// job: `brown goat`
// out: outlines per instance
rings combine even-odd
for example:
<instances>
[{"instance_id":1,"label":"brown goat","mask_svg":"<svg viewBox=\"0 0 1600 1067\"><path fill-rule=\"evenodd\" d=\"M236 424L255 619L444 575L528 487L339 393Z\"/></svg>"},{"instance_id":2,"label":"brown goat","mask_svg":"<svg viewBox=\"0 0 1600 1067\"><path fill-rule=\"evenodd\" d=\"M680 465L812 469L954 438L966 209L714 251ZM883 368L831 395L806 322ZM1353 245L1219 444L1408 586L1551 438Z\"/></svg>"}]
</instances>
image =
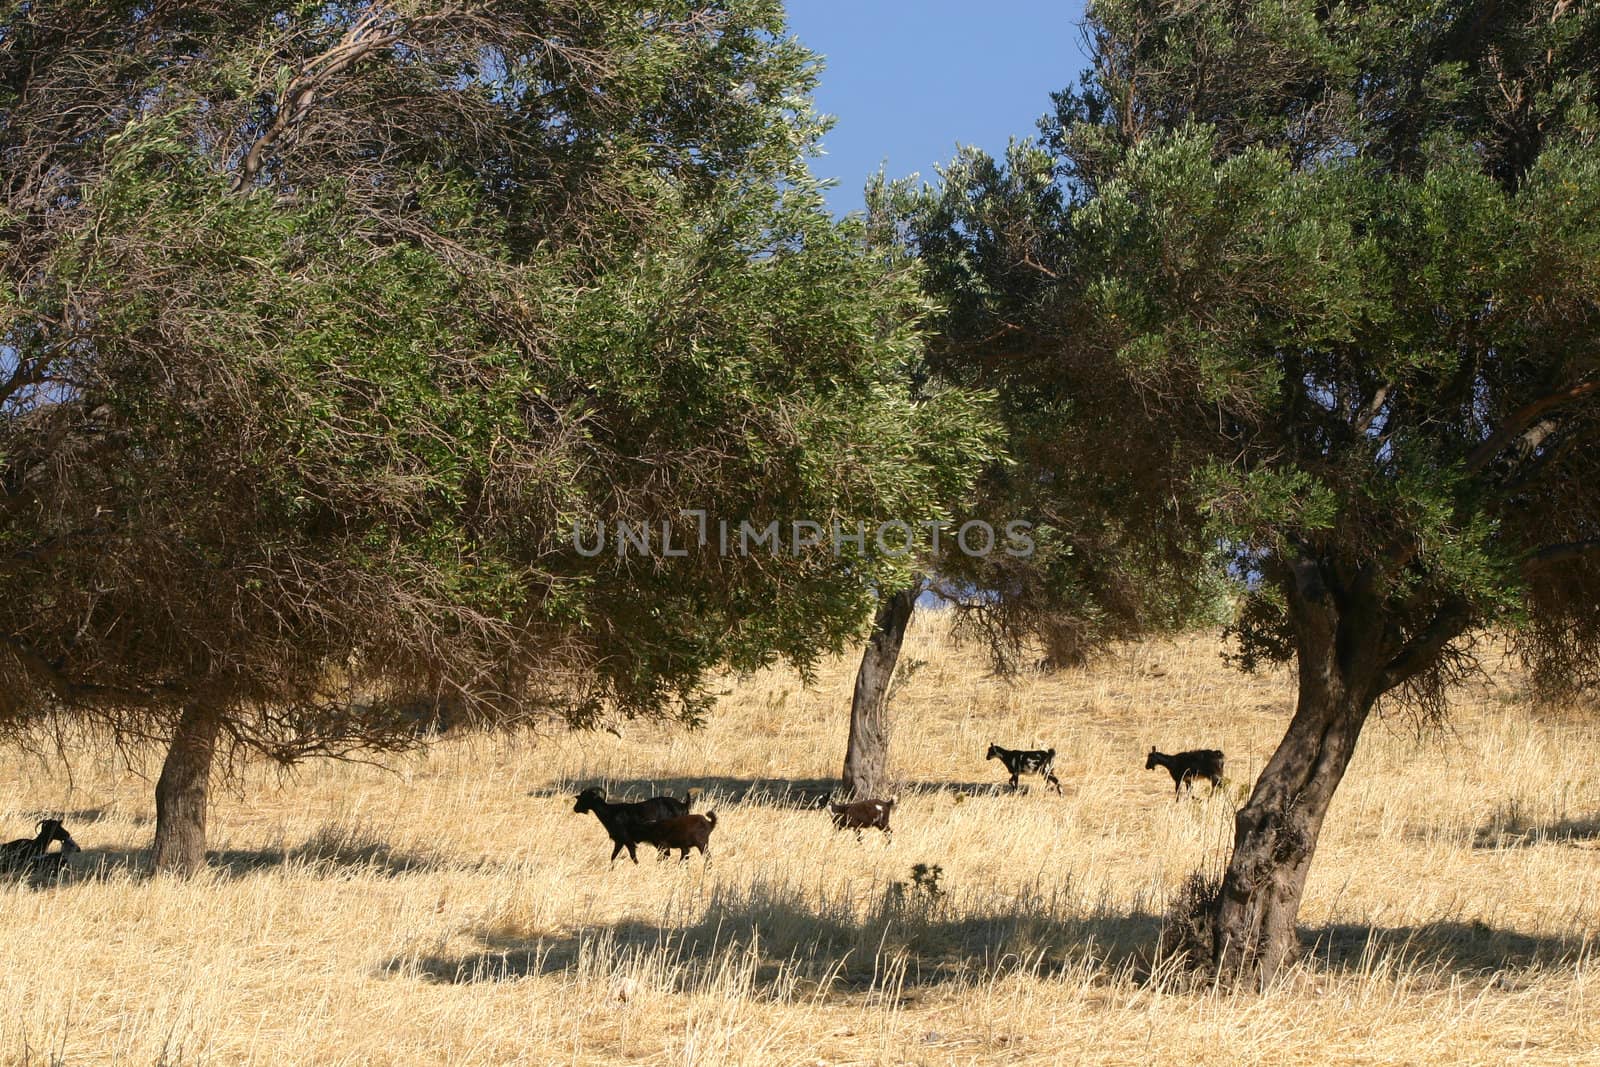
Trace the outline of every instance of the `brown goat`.
<instances>
[{"instance_id":1,"label":"brown goat","mask_svg":"<svg viewBox=\"0 0 1600 1067\"><path fill-rule=\"evenodd\" d=\"M704 815L688 814L661 820L638 827L638 843L653 845L662 850L679 850L680 862L687 860L690 850L697 849L704 855L708 855L709 836L719 820L713 810Z\"/></svg>"},{"instance_id":2,"label":"brown goat","mask_svg":"<svg viewBox=\"0 0 1600 1067\"><path fill-rule=\"evenodd\" d=\"M889 821L898 797L892 797L886 800L864 800L847 803L829 805L833 824L836 829L853 829L859 841L863 829L875 828L881 830L887 838L893 838Z\"/></svg>"},{"instance_id":3,"label":"brown goat","mask_svg":"<svg viewBox=\"0 0 1600 1067\"><path fill-rule=\"evenodd\" d=\"M612 862L625 848L633 862L637 864L636 845L650 842L643 834L646 828L658 822L686 815L699 790L691 788L683 801L667 796L655 797L645 801L612 803L605 800L604 791L592 786L578 794L574 808L575 814L594 813L600 821L614 844ZM658 846L662 859L668 854L666 846Z\"/></svg>"}]
</instances>

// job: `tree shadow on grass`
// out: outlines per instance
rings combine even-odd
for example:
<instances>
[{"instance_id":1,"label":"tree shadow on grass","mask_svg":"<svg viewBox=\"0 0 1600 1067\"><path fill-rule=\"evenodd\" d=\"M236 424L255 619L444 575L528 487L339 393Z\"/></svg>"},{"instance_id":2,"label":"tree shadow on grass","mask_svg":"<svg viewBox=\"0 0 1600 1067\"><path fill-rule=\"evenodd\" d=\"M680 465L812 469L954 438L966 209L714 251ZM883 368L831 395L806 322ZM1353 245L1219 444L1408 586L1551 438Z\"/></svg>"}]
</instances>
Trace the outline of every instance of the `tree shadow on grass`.
<instances>
[{"instance_id":1,"label":"tree shadow on grass","mask_svg":"<svg viewBox=\"0 0 1600 1067\"><path fill-rule=\"evenodd\" d=\"M1540 822L1529 818L1523 814L1519 805L1513 802L1503 806L1475 831L1473 841L1474 849L1490 850L1524 848L1547 844L1581 845L1588 842L1600 841L1600 818L1567 819Z\"/></svg>"},{"instance_id":2,"label":"tree shadow on grass","mask_svg":"<svg viewBox=\"0 0 1600 1067\"><path fill-rule=\"evenodd\" d=\"M62 810L56 809L40 809L20 813L18 818L36 827L39 821L47 819L57 819L62 821L69 831L76 824L96 823L111 817L111 808L101 807Z\"/></svg>"},{"instance_id":3,"label":"tree shadow on grass","mask_svg":"<svg viewBox=\"0 0 1600 1067\"><path fill-rule=\"evenodd\" d=\"M1505 970L1561 964L1576 960L1586 949L1585 938L1574 935L1535 935L1491 926L1480 921L1445 920L1405 927L1376 927L1364 924L1335 924L1302 931L1306 962L1330 971L1361 971L1383 956L1399 957L1425 967L1437 967L1459 975L1487 975Z\"/></svg>"},{"instance_id":4,"label":"tree shadow on grass","mask_svg":"<svg viewBox=\"0 0 1600 1067\"><path fill-rule=\"evenodd\" d=\"M529 796L572 800L582 789L594 786L602 789L610 801L637 801L656 796L665 795L681 798L692 788L702 791L703 796L695 803L695 810L704 810L708 804L759 804L771 807L806 808L820 806L819 799L838 785L834 779L806 778L797 779L783 778L767 779L720 776L662 776L658 777L586 779L561 783L529 791Z\"/></svg>"},{"instance_id":5,"label":"tree shadow on grass","mask_svg":"<svg viewBox=\"0 0 1600 1067\"><path fill-rule=\"evenodd\" d=\"M716 979L729 965L750 967L752 987L763 992L806 987L852 995L890 984L903 991L1022 970L1050 974L1090 955L1113 971L1133 961L1157 939L1160 919L1140 913L1072 920L1051 914L1050 906L1024 903L957 916L913 888L890 894L864 918L856 918L845 905L805 901L798 890L759 883L746 889L718 891L700 919L684 927L630 920L543 937L506 929L485 929L475 934L476 946L462 955L400 954L381 965L385 974L453 984L496 982L589 969L603 977L615 977L648 956L660 954L674 987L685 990Z\"/></svg>"},{"instance_id":6,"label":"tree shadow on grass","mask_svg":"<svg viewBox=\"0 0 1600 1067\"><path fill-rule=\"evenodd\" d=\"M614 801L635 801L661 795L683 797L690 788L700 789L704 795L695 805L697 811L714 804L755 805L803 810L821 808L829 800L842 801L842 791L836 778L780 778L768 779L722 776L664 776L660 777L582 780L557 784L529 791L529 797L572 799L583 787L596 786L604 790L608 799ZM1007 783L913 780L898 783L892 790L903 799L910 794L948 794L961 798L1013 795Z\"/></svg>"},{"instance_id":7,"label":"tree shadow on grass","mask_svg":"<svg viewBox=\"0 0 1600 1067\"><path fill-rule=\"evenodd\" d=\"M357 874L374 874L390 878L460 866L435 853L397 849L379 839L345 827L326 827L304 842L288 848L210 850L207 854L207 868L211 876L225 880L241 879L262 871L289 866L309 869L324 877L341 877ZM150 877L150 854L149 849L87 848L73 856L60 884L122 877L139 880Z\"/></svg>"},{"instance_id":8,"label":"tree shadow on grass","mask_svg":"<svg viewBox=\"0 0 1600 1067\"><path fill-rule=\"evenodd\" d=\"M230 877L244 877L261 870L284 866L305 867L330 876L358 873L372 873L387 877L429 872L462 865L448 861L436 852L398 849L381 840L346 836L335 830L315 835L306 842L286 849L222 850L208 853L208 865Z\"/></svg>"},{"instance_id":9,"label":"tree shadow on grass","mask_svg":"<svg viewBox=\"0 0 1600 1067\"><path fill-rule=\"evenodd\" d=\"M764 995L804 989L849 996L893 986L906 1001L920 988L1022 972L1044 976L1085 973L1099 980L1169 981L1176 975L1172 968L1152 968L1151 957L1164 929L1164 917L1143 912L1070 914L1064 899L1020 895L1006 906L957 910L945 900L921 896L915 886L892 889L863 915L838 902L810 900L790 886L759 883L742 889L718 889L700 918L682 927L632 919L549 935L492 926L474 933L475 946L461 954L401 953L379 968L386 975L453 984L511 981L534 976L573 973L604 980L620 980L634 968L665 976L674 989L691 989L715 980L731 965L749 966L752 991ZM1301 929L1305 968L1335 974L1365 974L1383 957L1464 977L1504 976L1504 972L1569 963L1586 951L1580 937L1532 935L1475 922L1443 921L1405 927L1339 924ZM660 966L642 966L654 956Z\"/></svg>"}]
</instances>

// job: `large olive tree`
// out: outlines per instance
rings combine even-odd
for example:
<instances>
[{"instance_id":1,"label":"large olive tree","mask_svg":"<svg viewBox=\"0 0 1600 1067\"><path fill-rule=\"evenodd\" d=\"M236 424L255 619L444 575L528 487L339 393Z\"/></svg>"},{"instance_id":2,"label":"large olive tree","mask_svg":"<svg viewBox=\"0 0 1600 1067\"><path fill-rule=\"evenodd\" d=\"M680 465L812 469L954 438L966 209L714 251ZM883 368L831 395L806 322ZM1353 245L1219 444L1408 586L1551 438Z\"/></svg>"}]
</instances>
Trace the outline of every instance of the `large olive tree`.
<instances>
[{"instance_id":1,"label":"large olive tree","mask_svg":"<svg viewBox=\"0 0 1600 1067\"><path fill-rule=\"evenodd\" d=\"M1094 66L1079 89L1061 94L1044 142L1061 207L1032 213L1020 193L1000 200L1036 222L986 246L933 215L924 245L942 256L947 289L995 327L974 337L966 355L990 380L1027 382L1069 399L1052 462L1064 477L1111 454L1128 467L1129 512L1211 539L1248 592L1235 625L1242 664L1294 660L1300 687L1295 714L1237 818L1234 847L1216 906L1212 963L1225 975L1271 975L1296 954L1295 920L1323 821L1367 719L1380 704L1437 715L1484 634L1505 634L1551 693L1595 682L1600 632L1600 155L1595 73L1600 67L1600 15L1574 3L1474 5L1428 0L1350 5L1101 1L1090 10Z\"/></svg>"},{"instance_id":2,"label":"large olive tree","mask_svg":"<svg viewBox=\"0 0 1600 1067\"><path fill-rule=\"evenodd\" d=\"M230 746L281 760L410 746L440 713L498 726L704 712L703 672L785 658L803 668L857 634L877 587L905 579L901 562L874 554L721 550L718 522L859 521L923 511L957 492L989 446L973 396L951 390L915 402L906 385L923 304L910 269L870 254L861 224L834 224L802 164L821 129L807 102L814 66L767 0L277 4L233 0L149 5L39 1L0 12L0 725L14 736L65 724L169 743L157 791L156 868L189 872L204 862L207 786L219 751Z\"/></svg>"}]
</instances>

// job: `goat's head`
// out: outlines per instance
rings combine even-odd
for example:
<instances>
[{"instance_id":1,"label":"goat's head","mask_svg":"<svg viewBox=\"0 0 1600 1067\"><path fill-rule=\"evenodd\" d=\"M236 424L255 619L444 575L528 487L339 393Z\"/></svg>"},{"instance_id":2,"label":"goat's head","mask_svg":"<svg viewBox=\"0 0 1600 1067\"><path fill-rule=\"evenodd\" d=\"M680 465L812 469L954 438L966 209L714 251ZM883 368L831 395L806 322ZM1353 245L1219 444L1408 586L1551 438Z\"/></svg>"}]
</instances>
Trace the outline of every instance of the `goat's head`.
<instances>
[{"instance_id":1,"label":"goat's head","mask_svg":"<svg viewBox=\"0 0 1600 1067\"><path fill-rule=\"evenodd\" d=\"M603 791L596 787L588 787L577 795L574 809L574 813L583 814L595 811L597 806L605 803L605 796Z\"/></svg>"},{"instance_id":2,"label":"goat's head","mask_svg":"<svg viewBox=\"0 0 1600 1067\"><path fill-rule=\"evenodd\" d=\"M80 847L65 829L61 821L57 819L47 819L41 821L38 826L38 840L42 841L46 847L53 842L61 842L63 853L72 853L81 851Z\"/></svg>"},{"instance_id":3,"label":"goat's head","mask_svg":"<svg viewBox=\"0 0 1600 1067\"><path fill-rule=\"evenodd\" d=\"M1146 770L1154 769L1158 766L1157 759L1158 754L1156 748L1152 745L1145 767Z\"/></svg>"},{"instance_id":4,"label":"goat's head","mask_svg":"<svg viewBox=\"0 0 1600 1067\"><path fill-rule=\"evenodd\" d=\"M1000 754L1000 750L998 745L991 743L986 754L986 760L998 758Z\"/></svg>"}]
</instances>

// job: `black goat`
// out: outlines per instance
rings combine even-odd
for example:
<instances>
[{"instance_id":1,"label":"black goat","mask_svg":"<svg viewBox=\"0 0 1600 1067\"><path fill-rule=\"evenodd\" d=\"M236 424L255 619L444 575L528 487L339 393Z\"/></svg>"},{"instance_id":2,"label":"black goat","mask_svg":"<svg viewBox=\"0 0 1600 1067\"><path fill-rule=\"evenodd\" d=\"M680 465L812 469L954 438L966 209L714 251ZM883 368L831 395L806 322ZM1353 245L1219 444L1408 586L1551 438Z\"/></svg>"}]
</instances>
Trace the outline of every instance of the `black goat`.
<instances>
[{"instance_id":1,"label":"black goat","mask_svg":"<svg viewBox=\"0 0 1600 1067\"><path fill-rule=\"evenodd\" d=\"M863 829L875 828L881 830L887 838L893 838L889 821L898 797L892 797L886 800L866 800L829 805L833 824L836 829L853 829L858 841Z\"/></svg>"},{"instance_id":2,"label":"black goat","mask_svg":"<svg viewBox=\"0 0 1600 1067\"><path fill-rule=\"evenodd\" d=\"M704 815L686 814L650 823L640 828L641 836L638 842L654 845L665 853L674 849L680 852L680 862L687 860L690 850L697 849L704 855L708 854L709 835L717 824L717 815L712 811Z\"/></svg>"},{"instance_id":3,"label":"black goat","mask_svg":"<svg viewBox=\"0 0 1600 1067\"><path fill-rule=\"evenodd\" d=\"M1019 786L1019 776L1023 774L1040 774L1058 793L1062 792L1060 782L1053 773L1055 750L1010 750L991 743L985 759L999 759L1010 774L1010 785L1015 791Z\"/></svg>"},{"instance_id":4,"label":"black goat","mask_svg":"<svg viewBox=\"0 0 1600 1067\"><path fill-rule=\"evenodd\" d=\"M600 788L589 787L577 795L574 811L579 814L594 812L615 845L611 857L613 862L625 847L631 859L637 864L636 845L644 843L654 843L645 836L645 830L654 824L687 816L696 792L691 789L682 801L665 795L638 802L610 803ZM670 846L656 845L664 858Z\"/></svg>"},{"instance_id":5,"label":"black goat","mask_svg":"<svg viewBox=\"0 0 1600 1067\"><path fill-rule=\"evenodd\" d=\"M45 819L38 824L38 834L33 838L17 839L0 845L0 870L10 873L26 871L32 874L52 876L59 873L68 855L82 851L58 819ZM58 841L62 846L59 852L49 853L49 846Z\"/></svg>"},{"instance_id":6,"label":"black goat","mask_svg":"<svg viewBox=\"0 0 1600 1067\"><path fill-rule=\"evenodd\" d=\"M71 853L64 849L60 851L47 853L39 858L33 869L32 879L36 883L50 882L59 878L63 870L67 867L68 859ZM75 848L74 851L82 851Z\"/></svg>"},{"instance_id":7,"label":"black goat","mask_svg":"<svg viewBox=\"0 0 1600 1067\"><path fill-rule=\"evenodd\" d=\"M1194 780L1198 778L1210 781L1214 791L1220 784L1223 777L1225 758L1223 751L1206 749L1185 751L1170 755L1161 753L1152 747L1147 759L1146 770L1154 769L1159 766L1167 769L1174 780L1175 802L1186 787L1192 793Z\"/></svg>"}]
</instances>

